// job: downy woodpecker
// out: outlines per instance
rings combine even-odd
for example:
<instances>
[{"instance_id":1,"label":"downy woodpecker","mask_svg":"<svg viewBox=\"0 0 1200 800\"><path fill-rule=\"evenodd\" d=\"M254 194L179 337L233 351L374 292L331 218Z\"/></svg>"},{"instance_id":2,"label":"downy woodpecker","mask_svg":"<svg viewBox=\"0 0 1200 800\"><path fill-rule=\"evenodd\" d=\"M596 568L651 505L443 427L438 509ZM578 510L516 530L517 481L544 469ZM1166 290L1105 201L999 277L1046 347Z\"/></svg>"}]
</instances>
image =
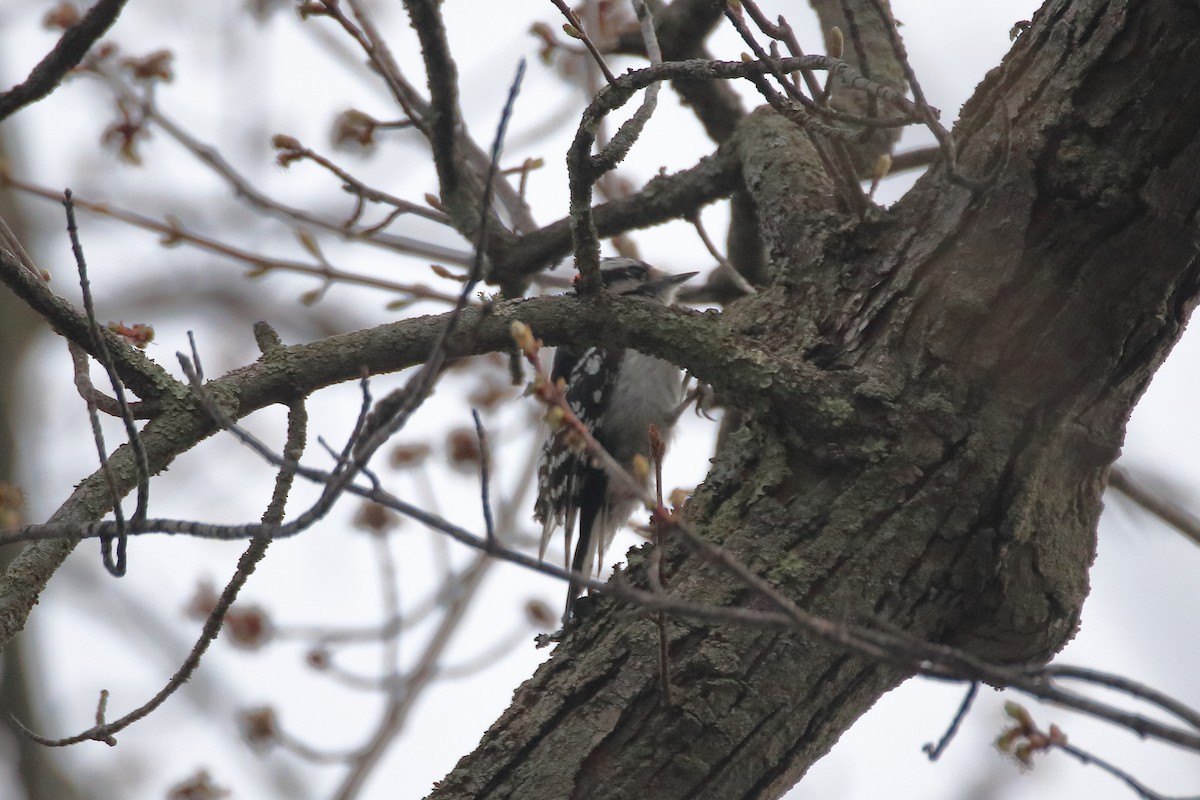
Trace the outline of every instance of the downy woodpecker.
<instances>
[{"instance_id":1,"label":"downy woodpecker","mask_svg":"<svg viewBox=\"0 0 1200 800\"><path fill-rule=\"evenodd\" d=\"M628 348L594 346L580 351L558 347L550 380L566 382L566 399L573 412L618 464L630 470L637 454L651 461L648 427L653 423L667 439L683 402L683 381L680 369L666 361ZM570 569L583 576L598 572L605 550L638 504L637 498L610 478L587 453L572 445L569 429L564 427L550 433L544 444L538 470L538 494L534 517L543 524L540 554L543 558L549 541L557 528L563 527L566 538L565 550L569 555L572 537L578 521L578 536ZM681 284L698 273L671 275L631 258L605 258L600 265L606 291L669 306ZM580 593L579 583L570 582L563 624L570 622L574 604Z\"/></svg>"}]
</instances>

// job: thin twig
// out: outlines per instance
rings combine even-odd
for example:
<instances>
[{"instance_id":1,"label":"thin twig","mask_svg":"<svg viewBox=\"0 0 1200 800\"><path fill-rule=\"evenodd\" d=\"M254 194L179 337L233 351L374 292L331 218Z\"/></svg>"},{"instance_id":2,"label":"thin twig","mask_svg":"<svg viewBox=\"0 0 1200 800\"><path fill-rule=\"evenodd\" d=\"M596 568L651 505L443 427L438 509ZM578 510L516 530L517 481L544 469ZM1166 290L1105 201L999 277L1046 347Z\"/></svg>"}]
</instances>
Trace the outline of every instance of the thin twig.
<instances>
[{"instance_id":1,"label":"thin twig","mask_svg":"<svg viewBox=\"0 0 1200 800\"><path fill-rule=\"evenodd\" d=\"M1140 797L1144 800L1196 800L1195 796L1184 798L1172 798L1151 789L1128 773L1109 762L1081 749L1074 745L1064 742L1054 744L1054 747L1078 760L1082 764L1096 766L1124 783Z\"/></svg>"},{"instance_id":2,"label":"thin twig","mask_svg":"<svg viewBox=\"0 0 1200 800\"><path fill-rule=\"evenodd\" d=\"M926 126L934 135L943 154L945 167L950 181L974 192L980 191L992 185L1007 164L1011 147L1010 136L1011 123L1003 106L999 109L1001 121L1004 125L1000 153L994 165L980 178L971 178L962 173L959 166L957 148L952 135L940 122L940 114L929 104L908 58L906 49L893 17L884 0L867 0L879 17L895 58L901 67L914 99Z\"/></svg>"},{"instance_id":3,"label":"thin twig","mask_svg":"<svg viewBox=\"0 0 1200 800\"><path fill-rule=\"evenodd\" d=\"M108 487L108 494L113 507L113 516L116 522L116 535L100 537L100 552L104 567L113 577L125 576L126 564L125 555L127 542L125 534L125 511L121 506L121 494L116 487L116 477L108 460L108 445L104 444L104 432L100 425L100 416L96 412L96 398L98 394L89 374L88 354L84 353L84 349L74 342L67 342L67 348L70 352L76 390L88 408L88 420L91 426L91 440L96 444L96 454L100 459L100 468ZM113 559L113 544L116 540L116 560Z\"/></svg>"},{"instance_id":4,"label":"thin twig","mask_svg":"<svg viewBox=\"0 0 1200 800\"><path fill-rule=\"evenodd\" d=\"M977 695L979 685L977 681L971 681L968 685L968 689L959 707L948 728L937 744L927 743L923 748L930 761L935 761L939 758L956 734L970 709Z\"/></svg>"},{"instance_id":5,"label":"thin twig","mask_svg":"<svg viewBox=\"0 0 1200 800\"><path fill-rule=\"evenodd\" d=\"M1142 700L1158 707L1190 725L1200 731L1200 713L1177 700L1138 682L1119 676L1090 669L1065 665L1048 665L1035 671L1036 676L1040 678L1059 679L1063 678L1083 681L1125 693L1135 698Z\"/></svg>"},{"instance_id":6,"label":"thin twig","mask_svg":"<svg viewBox=\"0 0 1200 800\"><path fill-rule=\"evenodd\" d=\"M403 679L404 691L392 695L370 740L358 753L350 769L343 778L334 796L335 800L349 800L357 796L388 747L403 728L410 712L424 688L439 675L437 667L484 577L495 562L487 553L481 552L465 575L443 617L416 665Z\"/></svg>"},{"instance_id":7,"label":"thin twig","mask_svg":"<svg viewBox=\"0 0 1200 800\"><path fill-rule=\"evenodd\" d=\"M276 270L312 276L323 281L365 286L417 298L449 303L454 303L458 296L437 291L421 284L407 284L341 270L328 264L312 264L272 258L233 246L188 230L181 220L171 216L161 221L106 203L98 203L73 196L73 203L76 207L160 234L164 245L182 243L241 262L249 267L248 277L257 277ZM0 186L8 186L41 198L61 202L61 193L41 186L14 178L0 167ZM450 256L445 262L465 265L465 261L456 261L454 254L442 253Z\"/></svg>"},{"instance_id":8,"label":"thin twig","mask_svg":"<svg viewBox=\"0 0 1200 800\"><path fill-rule=\"evenodd\" d=\"M399 590L399 577L390 540L386 532L380 531L375 534L375 547L382 600L382 609L384 618L400 618L402 613ZM392 695L399 696L405 692L404 680L401 670L401 628L397 628L382 639L381 656L382 678Z\"/></svg>"},{"instance_id":9,"label":"thin twig","mask_svg":"<svg viewBox=\"0 0 1200 800\"><path fill-rule=\"evenodd\" d=\"M553 3L567 19L570 24L591 55L594 61L603 73L608 83L615 83L616 77L608 67L602 55L588 34L584 26L577 15L564 0L552 0Z\"/></svg>"},{"instance_id":10,"label":"thin twig","mask_svg":"<svg viewBox=\"0 0 1200 800\"><path fill-rule=\"evenodd\" d=\"M364 4L356 0L347 0L361 29L355 37L364 49L376 70L384 79L395 98L432 147L433 134L429 119L433 116L431 103L423 98L404 78L390 51L385 38L379 33ZM523 234L538 229L528 205L506 181L500 181L494 188L494 192L508 214L516 231ZM486 153L459 129L453 132L468 164L481 175L487 171L489 161ZM435 27L444 35L444 28L438 15L434 12ZM333 10L337 12L337 3L327 3ZM347 30L359 30L347 22ZM421 25L418 30L426 30Z\"/></svg>"},{"instance_id":11,"label":"thin twig","mask_svg":"<svg viewBox=\"0 0 1200 800\"><path fill-rule=\"evenodd\" d=\"M33 261L21 242L2 215L0 215L0 246L8 250L10 256L38 280L45 280L46 276L35 266ZM2 186L6 171L0 164L0 184Z\"/></svg>"},{"instance_id":12,"label":"thin twig","mask_svg":"<svg viewBox=\"0 0 1200 800\"><path fill-rule=\"evenodd\" d=\"M149 498L149 473L148 458L127 399L124 386L116 371L116 367L97 319L84 255L77 228L71 191L64 191L63 202L67 219L67 228L78 271L84 307L90 326L95 353L110 380L134 458L134 464L137 471L137 504L132 520L139 521L146 519ZM105 455L106 450L95 414L95 407L89 397L88 402L94 436L101 453L101 462L112 492L113 511L118 520L120 529L124 523L119 494ZM110 549L112 540L101 539L102 557L106 568L115 576L120 577L126 573L126 535L119 532L116 536L116 556L114 561Z\"/></svg>"},{"instance_id":13,"label":"thin twig","mask_svg":"<svg viewBox=\"0 0 1200 800\"><path fill-rule=\"evenodd\" d=\"M487 541L492 547L496 544L495 526L490 499L490 468L491 454L487 436L478 411L472 408L472 414L477 434L480 451L479 459L480 469L481 499Z\"/></svg>"},{"instance_id":14,"label":"thin twig","mask_svg":"<svg viewBox=\"0 0 1200 800\"><path fill-rule=\"evenodd\" d=\"M97 64L93 69L126 103L136 104L145 119L154 123L165 133L186 149L196 159L215 173L233 189L237 197L265 213L333 233L343 238L367 243L394 251L443 261L460 265L467 263L468 253L411 237L380 233L367 234L365 230L344 228L340 222L272 199L258 189L223 157L218 149L197 139L162 111L154 101L152 94L140 95L119 77Z\"/></svg>"},{"instance_id":15,"label":"thin twig","mask_svg":"<svg viewBox=\"0 0 1200 800\"><path fill-rule=\"evenodd\" d=\"M757 291L723 254L709 236L705 227L702 222L700 213L696 212L684 218L691 222L703 244L716 261L723 272L736 289L745 295L757 294Z\"/></svg>"},{"instance_id":16,"label":"thin twig","mask_svg":"<svg viewBox=\"0 0 1200 800\"><path fill-rule=\"evenodd\" d=\"M1109 487L1115 490L1143 509L1167 524L1196 544L1200 544L1200 518L1167 498L1148 489L1136 481L1125 468L1114 466L1109 473Z\"/></svg>"},{"instance_id":17,"label":"thin twig","mask_svg":"<svg viewBox=\"0 0 1200 800\"><path fill-rule=\"evenodd\" d=\"M742 0L742 5L761 30L767 35L784 43L792 56L802 56L804 53L792 28L783 17L779 16L776 24L771 23L753 0ZM827 103L828 97L823 97L824 91L813 70L809 69L798 70L802 76L809 91L819 107Z\"/></svg>"},{"instance_id":18,"label":"thin twig","mask_svg":"<svg viewBox=\"0 0 1200 800\"><path fill-rule=\"evenodd\" d=\"M126 522L116 479L108 459L108 450L100 423L95 399L96 391L90 380L88 373L89 364L84 351L77 345L69 342L68 346L72 359L76 389L85 402L94 442L99 459L101 469L108 487L117 529L115 536L102 536L100 540L102 561L106 569L116 577L124 576L126 569L126 536L124 532ZM114 562L112 551L114 538L117 545L117 556Z\"/></svg>"},{"instance_id":19,"label":"thin twig","mask_svg":"<svg viewBox=\"0 0 1200 800\"><path fill-rule=\"evenodd\" d=\"M282 166L288 166L294 161L309 160L326 170L343 182L343 189L362 201L384 203L394 206L396 211L388 219L394 219L396 215L408 213L445 225L450 225L450 219L445 213L395 196L369 186L326 157L304 145L294 137L280 135L271 140L278 153L277 159ZM343 224L343 228L351 228L361 214L361 209ZM376 225L364 230L379 230L380 226Z\"/></svg>"},{"instance_id":20,"label":"thin twig","mask_svg":"<svg viewBox=\"0 0 1200 800\"><path fill-rule=\"evenodd\" d=\"M468 278L464 284L455 306L433 341L427 358L420 369L405 386L384 400L385 405L397 407L372 421L371 427L356 445L356 451L363 462L406 422L410 413L423 402L431 391L444 366L446 344L456 329L464 309L468 306L471 294L483 276L484 259L489 228L482 224L477 233L476 247ZM493 144L491 165L487 174L480 205L487 209L491 202L491 187L497 174L504 138L525 70L525 61L521 59L504 107Z\"/></svg>"},{"instance_id":21,"label":"thin twig","mask_svg":"<svg viewBox=\"0 0 1200 800\"><path fill-rule=\"evenodd\" d=\"M726 2L724 13L760 61L772 67L770 71L784 91L786 98L772 88L764 75L751 79L759 92L770 105L804 130L843 200L845 206L861 218L865 212L867 202L848 157L839 147L840 137L846 134L843 129L833 127L813 118L818 106L816 101L805 96L796 84L776 65L779 59L767 53L757 41L738 9ZM869 128L850 134L856 138L867 135Z\"/></svg>"},{"instance_id":22,"label":"thin twig","mask_svg":"<svg viewBox=\"0 0 1200 800\"><path fill-rule=\"evenodd\" d=\"M599 167L609 168L612 160L594 161L591 152L598 123L609 113L625 104L637 91L657 82L681 77L714 79L759 78L767 73L807 68L828 70L853 89L868 92L905 112L913 113L916 107L894 88L866 79L846 62L826 56L809 55L768 61L727 62L699 60L665 63L626 73L599 93L583 114L567 156L570 196L570 223L577 267L580 271L579 292L585 295L587 287L598 292L601 282L599 275L599 241L591 206L593 184L602 172Z\"/></svg>"},{"instance_id":23,"label":"thin twig","mask_svg":"<svg viewBox=\"0 0 1200 800\"><path fill-rule=\"evenodd\" d=\"M105 694L98 709L95 726L76 735L59 739L49 739L35 734L13 717L9 717L19 731L33 740L46 746L60 747L92 740L116 746L115 734L152 713L189 680L209 647L219 634L226 615L243 587L263 557L272 540L268 527L278 524L295 471L285 465L280 469L272 502L264 513L260 530L252 539L241 557L234 575L227 584L205 621L201 634L187 657L164 687L142 706L112 722L105 722ZM307 417L302 401L291 405L285 451L303 450ZM136 518L131 524L145 524L145 520Z\"/></svg>"},{"instance_id":24,"label":"thin twig","mask_svg":"<svg viewBox=\"0 0 1200 800\"><path fill-rule=\"evenodd\" d=\"M568 155L571 190L571 214L581 218L574 228L575 266L580 276L576 286L578 293L585 296L599 291L603 285L599 264L600 251L598 235L590 212L592 188L600 178L615 168L628 154L656 109L661 82L653 82L648 85L641 105L596 154L588 157L586 165L574 162L572 155ZM646 4L640 0L633 0L647 54L653 66L661 65L662 57L655 33L653 18ZM583 185L575 179L584 171L589 177ZM609 76L609 86L613 85L617 79Z\"/></svg>"},{"instance_id":25,"label":"thin twig","mask_svg":"<svg viewBox=\"0 0 1200 800\"><path fill-rule=\"evenodd\" d=\"M346 490L385 505L484 554L565 581L575 581L590 591L599 591L651 613L663 610L671 614L721 624L732 624L798 632L846 648L859 655L885 663L893 663L930 678L986 682L1076 710L1130 730L1141 736L1169 742L1200 753L1200 736L1059 688L1052 683L1053 673L1043 676L1041 668L1025 669L988 664L954 648L928 643L910 636L831 622L805 613L720 548L697 537L685 523L675 526L695 547L734 571L747 585L787 611L768 611L738 607L718 607L695 603L652 592L639 591L620 580L604 583L506 547L489 548L487 539L410 505L381 489L349 485ZM153 532L181 533L226 538L273 537L287 525L235 526L207 526L189 521L150 519L128 528L130 535ZM82 525L30 525L17 534L0 537L0 544L40 538L67 537L89 538L114 530L111 521ZM297 468L296 475L311 479L312 471Z\"/></svg>"}]
</instances>

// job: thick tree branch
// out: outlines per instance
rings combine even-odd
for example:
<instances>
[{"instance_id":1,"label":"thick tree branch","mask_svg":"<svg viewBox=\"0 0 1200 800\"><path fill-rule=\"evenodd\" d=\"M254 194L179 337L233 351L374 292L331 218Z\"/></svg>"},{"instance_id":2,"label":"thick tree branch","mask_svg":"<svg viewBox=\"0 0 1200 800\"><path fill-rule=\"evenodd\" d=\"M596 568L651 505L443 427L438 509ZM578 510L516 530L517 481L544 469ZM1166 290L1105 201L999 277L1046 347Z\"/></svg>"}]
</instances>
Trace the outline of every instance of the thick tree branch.
<instances>
[{"instance_id":1,"label":"thick tree branch","mask_svg":"<svg viewBox=\"0 0 1200 800\"><path fill-rule=\"evenodd\" d=\"M88 319L83 312L53 292L47 283L25 269L11 254L0 248L0 281L6 285L32 309L48 321L55 331L94 356L98 356L91 335ZM152 404L167 398L179 399L187 394L186 389L142 352L133 347L109 330L102 328L101 333L113 358L116 372L124 384L145 401Z\"/></svg>"},{"instance_id":2,"label":"thick tree branch","mask_svg":"<svg viewBox=\"0 0 1200 800\"><path fill-rule=\"evenodd\" d=\"M549 343L632 345L675 361L721 390L727 390L731 402L752 405L785 399L794 408L798 396L808 396L806 417L814 431L842 424L839 410L825 407L823 393L846 395L849 376L827 376L802 367L800 372L740 345L723 331L718 315L664 310L658 306L604 296L592 302L568 295L465 309L453 334L445 340L445 353L450 359L507 349L511 344L511 323L521 319ZM263 355L259 361L205 385L235 420L271 404L286 404L329 385L355 379L365 369L374 374L424 363L451 314L405 320L308 344L280 348ZM75 543L58 540L32 543L16 560L0 584L0 646L19 630L39 593ZM218 430L211 416L187 398L172 395L140 433L151 474L158 474L176 457ZM58 329L67 328L86 342L86 321L79 312L30 276L0 253L0 276ZM100 518L110 508L112 495L99 472L84 480L49 522L78 525ZM122 494L136 485L137 475L127 447L121 447L109 461ZM871 400L866 400L861 414L870 416Z\"/></svg>"},{"instance_id":3,"label":"thick tree branch","mask_svg":"<svg viewBox=\"0 0 1200 800\"><path fill-rule=\"evenodd\" d=\"M424 116L429 126L429 140L438 176L442 202L449 212L454 225L468 241L478 241L480 226L488 226L488 256L497 261L514 236L502 225L490 208L480 210L479 199L484 192L483 170L475 170L468 155L472 146L468 141L459 106L457 67L451 55L439 3L434 0L406 0L405 6L420 40L430 94L430 102Z\"/></svg>"},{"instance_id":4,"label":"thick tree branch","mask_svg":"<svg viewBox=\"0 0 1200 800\"><path fill-rule=\"evenodd\" d=\"M630 345L687 366L745 414L687 507L688 522L705 540L658 551L676 608L721 608L724 618L691 616L660 628L598 597L484 740L437 789L438 798L774 798L785 792L878 696L924 664L848 652L834 638L726 623L774 608L870 631L901 631L935 651L1018 665L1028 676L1073 633L1086 590L1101 493L1130 409L1180 332L1200 293L1200 266L1195 233L1200 205L1200 93L1194 63L1200 11L1178 0L1117 4L1094 0L1051 0L1003 64L981 86L949 143L975 175L1001 164L995 182L967 191L939 164L896 207L848 220L831 209L830 192L797 127L767 110L746 117L718 156L679 180L681 203L738 180L753 204L772 268L759 292L719 315L690 313L608 298L556 297L467 309L448 338L446 317L427 317L266 353L258 362L207 384L207 393L234 419L369 371L395 370L437 355L455 358L508 346L511 323L518 318L551 343ZM73 543L42 541L29 545L0 581L0 645L17 630ZM152 472L216 430L212 414L167 389L142 438ZM0 264L0 275L70 337L77 336L77 311ZM113 496L93 474L51 520L71 525L101 518ZM654 67L618 79L588 112L593 122L638 82L682 75ZM670 654L673 706L660 705L660 636ZM138 479L126 447L112 457L117 482L127 491ZM528 247L540 259L563 245L556 228ZM621 580L637 587L647 563L636 553ZM845 12L886 7L880 0L840 3ZM131 362L125 368L154 389L146 372ZM733 65L744 78L760 66Z\"/></svg>"},{"instance_id":5,"label":"thick tree branch","mask_svg":"<svg viewBox=\"0 0 1200 800\"><path fill-rule=\"evenodd\" d=\"M708 204L727 196L735 188L739 166L735 157L724 151L718 151L692 167L673 174L652 178L639 192L595 206L592 215L598 234L603 238L689 216ZM570 254L572 243L569 217L565 217L518 239L507 255L503 267L496 270L496 276L511 274L524 277L534 274Z\"/></svg>"},{"instance_id":6,"label":"thick tree branch","mask_svg":"<svg viewBox=\"0 0 1200 800\"><path fill-rule=\"evenodd\" d=\"M1168 0L1123 5L1094 0L1051 0L966 108L953 138L963 167L976 175L1005 164L993 185L969 192L937 165L897 207L855 223L829 214L822 224L796 195L816 190L778 123L764 113L743 122L742 175L757 207L775 275L772 286L729 307L724 324L781 360L868 378L844 395L827 395L826 409L858 401L841 426L813 436L803 432L805 410L748 415L748 424L732 434L687 508L690 524L811 614L857 622L877 619L927 641L956 645L990 661L1044 661L1073 634L1086 591L1102 490L1130 409L1178 336L1200 293L1200 263L1195 234L1200 198L1194 166L1200 159L1200 94L1192 56L1200 29L1196 5ZM512 706L432 796L446 798L775 798L786 792L864 710L908 672L804 639L677 620L669 634L675 708L659 705L658 630L600 601L579 628L517 693ZM666 555L672 597L742 607L757 598L708 564L676 549ZM860 416L867 397L879 403L879 413Z\"/></svg>"}]
</instances>

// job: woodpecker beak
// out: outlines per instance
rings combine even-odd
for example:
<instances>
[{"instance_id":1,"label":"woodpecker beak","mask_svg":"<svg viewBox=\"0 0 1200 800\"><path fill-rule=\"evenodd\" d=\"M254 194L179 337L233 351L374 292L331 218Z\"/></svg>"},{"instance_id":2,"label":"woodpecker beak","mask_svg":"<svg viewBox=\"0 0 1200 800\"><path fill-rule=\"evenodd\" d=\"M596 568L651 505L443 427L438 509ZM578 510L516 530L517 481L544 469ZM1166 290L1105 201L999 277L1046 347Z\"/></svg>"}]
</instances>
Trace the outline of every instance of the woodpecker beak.
<instances>
[{"instance_id":1,"label":"woodpecker beak","mask_svg":"<svg viewBox=\"0 0 1200 800\"><path fill-rule=\"evenodd\" d=\"M691 272L679 274L670 274L655 270L649 275L649 278L638 293L644 296L652 296L665 305L670 305L674 300L679 286L698 274L698 272Z\"/></svg>"},{"instance_id":2,"label":"woodpecker beak","mask_svg":"<svg viewBox=\"0 0 1200 800\"><path fill-rule=\"evenodd\" d=\"M701 273L697 272L689 272L678 274L661 274L647 284L659 289L669 289L680 285Z\"/></svg>"}]
</instances>

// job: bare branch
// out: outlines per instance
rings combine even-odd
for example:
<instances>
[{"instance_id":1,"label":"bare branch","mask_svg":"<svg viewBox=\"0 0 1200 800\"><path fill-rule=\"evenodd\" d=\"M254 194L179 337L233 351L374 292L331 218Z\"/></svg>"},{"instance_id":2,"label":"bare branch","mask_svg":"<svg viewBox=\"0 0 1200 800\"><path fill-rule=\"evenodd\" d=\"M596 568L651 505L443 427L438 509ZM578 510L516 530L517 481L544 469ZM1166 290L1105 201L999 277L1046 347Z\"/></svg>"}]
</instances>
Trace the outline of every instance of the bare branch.
<instances>
[{"instance_id":1,"label":"bare branch","mask_svg":"<svg viewBox=\"0 0 1200 800\"><path fill-rule=\"evenodd\" d=\"M127 0L98 0L81 19L66 30L56 45L31 72L26 80L0 95L0 121L19 109L48 95L54 90L68 72L79 64L92 46L115 22Z\"/></svg>"},{"instance_id":2,"label":"bare branch","mask_svg":"<svg viewBox=\"0 0 1200 800\"><path fill-rule=\"evenodd\" d=\"M606 238L626 231L648 227L688 215L703 206L728 195L734 190L738 171L737 158L724 151L719 151L690 168L670 175L654 177L639 193L607 202L595 207L592 215L598 235ZM518 239L504 263L504 270L527 276L567 256L572 250L571 218L567 216Z\"/></svg>"},{"instance_id":3,"label":"bare branch","mask_svg":"<svg viewBox=\"0 0 1200 800\"><path fill-rule=\"evenodd\" d=\"M567 157L570 180L571 223L577 267L582 277L580 291L585 294L589 286L594 293L599 287L599 243L597 229L591 213L592 184L606 171L620 159L592 157L591 151L600 120L629 100L636 91L657 82L681 76L712 79L757 78L769 72L798 70L804 68L828 70L853 89L870 92L905 112L912 113L916 108L897 90L866 79L845 62L825 56L811 55L797 58L761 61L727 62L698 60L666 63L627 73L601 91L584 112Z\"/></svg>"},{"instance_id":4,"label":"bare branch","mask_svg":"<svg viewBox=\"0 0 1200 800\"><path fill-rule=\"evenodd\" d=\"M416 299L427 299L451 304L457 301L457 295L441 292L422 284L398 282L342 270L326 262L313 264L268 257L204 235L188 229L182 220L168 216L163 222L108 203L99 203L73 196L73 202L76 207L132 225L161 235L165 247L180 243L248 265L248 277L255 278L275 271L288 272L310 276L321 280L326 284L339 283L364 286L398 294ZM14 178L0 169L0 185L6 185L38 197L59 202L62 196L53 190ZM446 261L457 263L455 256Z\"/></svg>"},{"instance_id":5,"label":"bare branch","mask_svg":"<svg viewBox=\"0 0 1200 800\"><path fill-rule=\"evenodd\" d=\"M146 518L149 498L149 482L150 476L146 452L127 400L124 387L117 374L115 363L96 318L86 263L78 233L71 192L67 189L63 199L67 220L67 228L78 271L85 313L88 321L94 352L109 378L134 458L137 475L137 504L133 519L138 522ZM118 523L115 561L111 558L110 546L113 540L105 536L100 540L105 567L117 578L126 573L126 539L120 492L107 460L106 448L87 380L85 367L81 376L77 371L77 380L85 384L82 393L86 400L103 472L112 493L112 507Z\"/></svg>"},{"instance_id":6,"label":"bare branch","mask_svg":"<svg viewBox=\"0 0 1200 800\"><path fill-rule=\"evenodd\" d=\"M1196 544L1200 544L1200 518L1165 497L1150 490L1136 481L1127 470L1119 466L1114 466L1109 475L1109 487L1120 493L1144 510L1157 517Z\"/></svg>"},{"instance_id":7,"label":"bare branch","mask_svg":"<svg viewBox=\"0 0 1200 800\"><path fill-rule=\"evenodd\" d=\"M98 63L93 69L117 94L124 102L137 107L145 119L153 123L227 183L238 197L266 214L326 231L343 238L363 242L398 252L421 256L461 265L468 263L470 255L462 251L414 238L359 228L347 228L339 221L323 217L303 209L294 207L268 197L235 169L217 148L194 137L160 109L150 93L139 94L120 77Z\"/></svg>"},{"instance_id":8,"label":"bare branch","mask_svg":"<svg viewBox=\"0 0 1200 800\"><path fill-rule=\"evenodd\" d=\"M712 56L704 46L704 42L722 18L720 3L709 0L676 0L655 10L655 31L665 61L681 61L695 59L711 60ZM733 135L737 122L746 115L740 99L732 88L721 82L677 78L672 80L672 87L695 114L712 140L720 144ZM644 32L632 29L620 36L614 48L615 52L646 55Z\"/></svg>"},{"instance_id":9,"label":"bare branch","mask_svg":"<svg viewBox=\"0 0 1200 800\"><path fill-rule=\"evenodd\" d=\"M588 34L583 24L575 13L564 0L552 0L553 3L567 19L573 30L584 44L594 61L610 84L616 80L615 76L609 68L599 50Z\"/></svg>"},{"instance_id":10,"label":"bare branch","mask_svg":"<svg viewBox=\"0 0 1200 800\"><path fill-rule=\"evenodd\" d=\"M972 680L968 685L968 689L946 732L936 744L928 743L922 747L930 761L935 761L939 758L956 734L970 709L977 695L979 686L978 682Z\"/></svg>"},{"instance_id":11,"label":"bare branch","mask_svg":"<svg viewBox=\"0 0 1200 800\"><path fill-rule=\"evenodd\" d=\"M185 660L163 688L142 706L112 722L107 722L104 717L107 694L103 692L95 726L74 736L51 740L34 734L15 718L9 718L22 733L46 746L66 746L88 740L101 741L112 746L116 744L114 735L147 716L159 707L191 677L208 648L219 634L226 615L272 541L269 531L269 525L277 525L282 516L287 495L294 478L294 470L284 465L277 476L274 496L262 520L263 526L254 537L239 560L237 568L205 622L200 636ZM296 401L290 408L287 439L284 452L303 451L306 435L307 414L302 401ZM135 517L130 524L145 524L144 518Z\"/></svg>"},{"instance_id":12,"label":"bare branch","mask_svg":"<svg viewBox=\"0 0 1200 800\"><path fill-rule=\"evenodd\" d=\"M0 248L0 280L64 336L98 358L89 321L85 313L54 293L42 277L28 270L12 255ZM165 401L170 396L182 396L186 393L174 378L140 351L124 342L114 332L101 328L99 335L105 342L114 362L114 367L123 384L149 404Z\"/></svg>"}]
</instances>

